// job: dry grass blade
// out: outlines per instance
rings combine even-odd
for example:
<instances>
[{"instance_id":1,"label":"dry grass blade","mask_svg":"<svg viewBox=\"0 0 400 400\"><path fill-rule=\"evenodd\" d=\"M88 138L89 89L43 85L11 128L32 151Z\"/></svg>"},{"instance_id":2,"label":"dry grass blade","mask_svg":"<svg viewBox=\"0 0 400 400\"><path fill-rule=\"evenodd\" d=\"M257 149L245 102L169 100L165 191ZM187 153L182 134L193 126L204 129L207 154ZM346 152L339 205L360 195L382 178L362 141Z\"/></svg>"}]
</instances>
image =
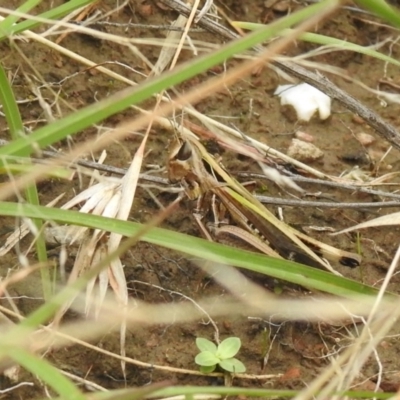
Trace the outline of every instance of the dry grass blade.
<instances>
[{"instance_id":1,"label":"dry grass blade","mask_svg":"<svg viewBox=\"0 0 400 400\"><path fill-rule=\"evenodd\" d=\"M385 215L371 220L366 222L361 223L349 228L340 231L332 234L333 235L337 235L343 233L350 232L355 230L373 227L385 226L398 225L400 224L400 212L396 212L391 214Z\"/></svg>"},{"instance_id":2,"label":"dry grass blade","mask_svg":"<svg viewBox=\"0 0 400 400\"><path fill-rule=\"evenodd\" d=\"M61 208L68 209L85 201L84 205L80 208L80 212L90 213L123 220L127 220L131 209L139 177L145 147L148 135L146 135L137 151L125 176L121 179L103 178L103 181L93 185L70 200ZM104 232L97 229L90 233L86 227L67 227L67 231L72 243L79 239L81 243L68 283L72 283L87 271L117 249L123 236L112 232L107 239ZM114 258L110 263L107 269L102 271L97 278L92 279L87 286L85 314L89 314L94 305L95 314L98 318L109 284L116 295L119 305L125 309L128 302L127 286L123 266L119 258ZM120 327L121 349L121 356L125 355L126 322L122 321ZM60 319L74 299L71 299L63 308L56 317L56 322ZM122 363L123 373L126 365Z\"/></svg>"},{"instance_id":3,"label":"dry grass blade","mask_svg":"<svg viewBox=\"0 0 400 400\"><path fill-rule=\"evenodd\" d=\"M157 75L161 74L166 68L171 61L172 58L175 53L175 49L170 44L176 44L181 36L181 32L177 31L171 30L168 34L165 40L165 45L162 49L159 56L157 61L153 68L153 74ZM172 22L172 27L176 27L183 28L187 23L187 18L183 16L179 15L176 21Z\"/></svg>"},{"instance_id":4,"label":"dry grass blade","mask_svg":"<svg viewBox=\"0 0 400 400\"><path fill-rule=\"evenodd\" d=\"M185 149L186 144L182 145L177 152L172 154L170 165L170 172L172 179L181 180L186 187L189 196L198 197L200 193L209 191L215 194L222 202L237 224L255 234L261 234L281 256L290 258L295 261L314 266L320 266L335 274L340 275L322 256L352 267L359 265L361 259L359 255L334 248L316 240L296 230L278 219L267 209L249 192L226 172L197 140L186 138L189 148ZM246 236L240 235L240 239L245 240L251 245Z\"/></svg>"},{"instance_id":5,"label":"dry grass blade","mask_svg":"<svg viewBox=\"0 0 400 400\"><path fill-rule=\"evenodd\" d=\"M264 317L273 316L279 319L296 321L303 320L319 322L323 321L329 323L346 320L350 318L363 317L367 318L375 302L374 297L356 296L351 299L341 299L329 297L321 297L285 298L266 291L259 286L250 283L243 285L243 276L236 270L225 266L209 264L205 267L208 271L218 273L217 279L226 287L230 287L230 280L233 284L232 291L235 297L229 296L216 296L196 300L196 305L189 301L173 302L156 304L148 303L138 300L128 302L128 313L121 308L118 301L111 296L106 296L95 324L93 318L77 321L70 321L57 328L57 332L67 334L79 339L89 341L115 329L125 318L130 328L136 326L169 325L173 323L181 323L198 321L204 319L204 309L210 317L233 315L240 313L249 314L249 306L252 315ZM381 316L400 312L397 298L386 298L379 305L378 310ZM15 337L14 345L33 345L35 349L45 348L48 344L49 338L45 334L43 340L32 341L28 335ZM76 312L81 313L85 308L85 299L83 295L78 295L72 307ZM13 317L24 318L1 306L0 311ZM64 346L68 343L68 339L60 337L56 346ZM52 330L56 327L52 325L45 330ZM31 334L36 335L37 331Z\"/></svg>"},{"instance_id":6,"label":"dry grass blade","mask_svg":"<svg viewBox=\"0 0 400 400\"><path fill-rule=\"evenodd\" d=\"M118 219L127 220L132 206L135 195L144 154L145 147L148 136L148 132L144 138L134 157L131 165L127 173L122 180L121 197L116 218ZM109 273L110 280L110 284L114 291L117 295L120 303L126 308L128 303L128 295L126 279L120 258L114 258L111 262ZM108 250L110 253L118 249L122 236L115 233L111 233L108 242ZM126 321L124 319L121 323L120 332L120 337L121 355L125 356ZM125 375L125 362L121 362L123 372Z\"/></svg>"}]
</instances>

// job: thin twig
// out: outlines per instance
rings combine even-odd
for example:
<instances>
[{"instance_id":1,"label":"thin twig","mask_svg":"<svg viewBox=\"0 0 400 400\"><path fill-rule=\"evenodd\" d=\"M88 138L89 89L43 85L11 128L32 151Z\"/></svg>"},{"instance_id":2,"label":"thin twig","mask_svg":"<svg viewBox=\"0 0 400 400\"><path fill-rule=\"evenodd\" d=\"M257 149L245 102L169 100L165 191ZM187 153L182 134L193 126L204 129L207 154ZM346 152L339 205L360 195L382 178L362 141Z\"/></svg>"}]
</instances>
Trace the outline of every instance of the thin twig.
<instances>
[{"instance_id":1,"label":"thin twig","mask_svg":"<svg viewBox=\"0 0 400 400\"><path fill-rule=\"evenodd\" d=\"M77 24L85 26L96 25L101 25L117 27L123 28L144 29L151 30L174 31L183 32L184 30L183 28L172 26L174 25L154 25L131 23L118 23L106 21L98 21L91 24ZM204 28L190 28L190 32L204 32Z\"/></svg>"},{"instance_id":2,"label":"thin twig","mask_svg":"<svg viewBox=\"0 0 400 400\"><path fill-rule=\"evenodd\" d=\"M264 196L257 195L256 198L261 202L265 204L271 204L285 206L311 207L332 208L346 208L351 209L372 208L395 207L400 207L400 201L380 202L370 202L360 203L356 202L352 203L340 202L326 202L312 201L300 200L286 199Z\"/></svg>"},{"instance_id":3,"label":"thin twig","mask_svg":"<svg viewBox=\"0 0 400 400\"><path fill-rule=\"evenodd\" d=\"M345 183L335 182L322 180L320 179L304 177L300 175L290 174L290 178L295 181L300 182L321 185L349 190L359 192L365 193L378 196L399 199L400 201L400 195L371 189L369 187L365 187L358 185L353 185ZM267 179L265 175L263 174L239 172L236 176L247 178ZM370 186L374 186L371 183Z\"/></svg>"},{"instance_id":4,"label":"thin twig","mask_svg":"<svg viewBox=\"0 0 400 400\"><path fill-rule=\"evenodd\" d=\"M108 389L105 388L93 382L79 376L66 371L61 369L57 370L62 374L75 381L85 386L85 388L91 390L95 391L96 390L102 392L108 392Z\"/></svg>"},{"instance_id":5,"label":"thin twig","mask_svg":"<svg viewBox=\"0 0 400 400\"><path fill-rule=\"evenodd\" d=\"M208 312L192 298L180 292L174 291L154 284L141 281L137 280L132 280L127 283L131 283L136 284L134 283L145 285L154 288L158 290L167 292L172 295L177 295L182 297L193 304L201 313L205 314L208 319L208 322L213 326L214 330L214 336L218 345L220 342L220 337L219 330L217 325Z\"/></svg>"},{"instance_id":6,"label":"thin twig","mask_svg":"<svg viewBox=\"0 0 400 400\"><path fill-rule=\"evenodd\" d=\"M120 168L109 165L103 164L98 163L94 161L78 159L73 162L72 166L77 165L84 167L101 171L120 176L124 176L127 172L127 168ZM168 179L156 176L145 174L140 174L140 180L149 182L171 188L174 188L174 192L178 188L170 183ZM62 157L65 155L60 152L45 150L43 150L42 153L45 157L55 158L56 157ZM0 139L0 146L4 146L10 143L6 140ZM43 162L43 159L30 159L33 161L39 162ZM67 161L70 166L70 161Z\"/></svg>"}]
</instances>

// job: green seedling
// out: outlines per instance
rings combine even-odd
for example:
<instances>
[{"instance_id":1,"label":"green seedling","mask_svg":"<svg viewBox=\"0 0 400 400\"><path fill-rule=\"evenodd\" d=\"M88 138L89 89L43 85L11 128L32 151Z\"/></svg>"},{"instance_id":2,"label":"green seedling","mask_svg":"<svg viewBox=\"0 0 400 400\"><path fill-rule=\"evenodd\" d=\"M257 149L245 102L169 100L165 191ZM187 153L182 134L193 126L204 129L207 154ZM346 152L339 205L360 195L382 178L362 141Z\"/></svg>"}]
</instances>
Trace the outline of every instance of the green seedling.
<instances>
[{"instance_id":1,"label":"green seedling","mask_svg":"<svg viewBox=\"0 0 400 400\"><path fill-rule=\"evenodd\" d=\"M218 366L224 370L233 373L243 373L247 370L243 363L234 357L238 352L241 346L241 342L239 338L235 337L231 337L222 341L218 346L212 342L204 338L196 338L196 344L201 352L195 357L195 363L200 366L200 372L207 373L213 372L216 368Z\"/></svg>"}]
</instances>

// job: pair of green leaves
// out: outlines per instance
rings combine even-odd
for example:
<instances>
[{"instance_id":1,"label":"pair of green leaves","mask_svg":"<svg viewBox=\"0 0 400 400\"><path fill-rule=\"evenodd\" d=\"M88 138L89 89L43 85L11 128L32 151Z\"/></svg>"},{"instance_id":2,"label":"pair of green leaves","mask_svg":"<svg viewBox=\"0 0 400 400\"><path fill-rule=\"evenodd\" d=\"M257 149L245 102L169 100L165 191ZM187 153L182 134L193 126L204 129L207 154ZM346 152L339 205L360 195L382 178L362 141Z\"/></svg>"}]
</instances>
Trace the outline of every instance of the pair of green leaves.
<instances>
[{"instance_id":1,"label":"pair of green leaves","mask_svg":"<svg viewBox=\"0 0 400 400\"><path fill-rule=\"evenodd\" d=\"M238 352L241 346L241 340L236 337L231 337L222 341L218 346L212 342L204 338L196 338L196 344L201 352L195 357L195 363L199 365L202 373L209 373L214 371L217 365L224 370L233 373L243 373L247 370L243 363L234 357Z\"/></svg>"}]
</instances>

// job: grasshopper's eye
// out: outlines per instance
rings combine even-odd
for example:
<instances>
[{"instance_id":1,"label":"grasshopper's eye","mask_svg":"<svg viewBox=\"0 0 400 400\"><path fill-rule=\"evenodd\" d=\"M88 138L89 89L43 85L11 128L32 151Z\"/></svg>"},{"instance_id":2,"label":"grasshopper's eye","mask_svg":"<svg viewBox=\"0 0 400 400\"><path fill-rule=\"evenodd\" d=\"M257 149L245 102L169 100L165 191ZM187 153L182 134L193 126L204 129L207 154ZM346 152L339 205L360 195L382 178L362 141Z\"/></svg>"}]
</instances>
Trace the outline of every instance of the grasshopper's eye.
<instances>
[{"instance_id":1,"label":"grasshopper's eye","mask_svg":"<svg viewBox=\"0 0 400 400\"><path fill-rule=\"evenodd\" d=\"M192 151L188 142L184 142L177 153L175 158L180 161L187 161L192 155Z\"/></svg>"}]
</instances>

